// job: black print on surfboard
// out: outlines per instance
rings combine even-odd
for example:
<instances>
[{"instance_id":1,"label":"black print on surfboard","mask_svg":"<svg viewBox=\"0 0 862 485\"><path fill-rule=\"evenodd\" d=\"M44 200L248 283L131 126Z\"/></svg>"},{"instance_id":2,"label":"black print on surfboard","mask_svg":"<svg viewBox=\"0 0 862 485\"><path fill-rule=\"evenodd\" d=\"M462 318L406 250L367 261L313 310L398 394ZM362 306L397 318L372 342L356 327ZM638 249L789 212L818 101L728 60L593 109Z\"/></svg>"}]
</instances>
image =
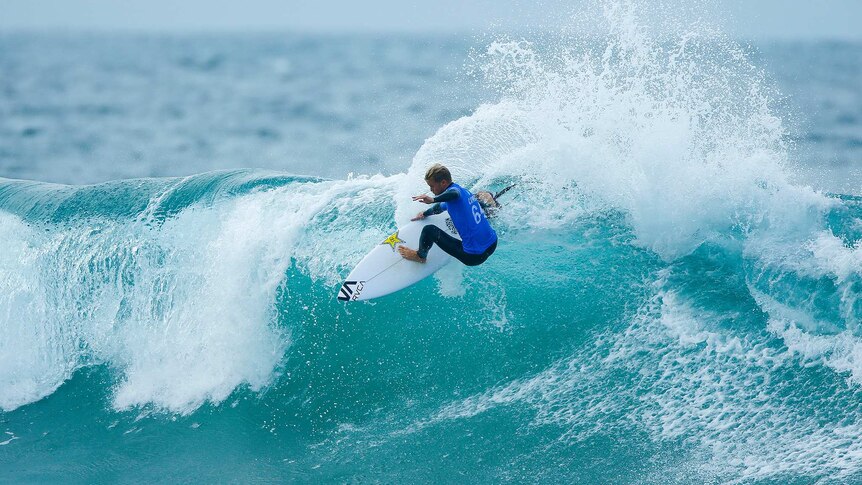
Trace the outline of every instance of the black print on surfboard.
<instances>
[{"instance_id":1,"label":"black print on surfboard","mask_svg":"<svg viewBox=\"0 0 862 485\"><path fill-rule=\"evenodd\" d=\"M347 301L356 300L359 296L361 292L364 287L364 281L345 281L343 284L338 296L338 300L343 301Z\"/></svg>"},{"instance_id":2,"label":"black print on surfboard","mask_svg":"<svg viewBox=\"0 0 862 485\"><path fill-rule=\"evenodd\" d=\"M454 224L451 219L452 218L446 218L445 222L447 226L447 227L453 234L458 235L458 232Z\"/></svg>"}]
</instances>

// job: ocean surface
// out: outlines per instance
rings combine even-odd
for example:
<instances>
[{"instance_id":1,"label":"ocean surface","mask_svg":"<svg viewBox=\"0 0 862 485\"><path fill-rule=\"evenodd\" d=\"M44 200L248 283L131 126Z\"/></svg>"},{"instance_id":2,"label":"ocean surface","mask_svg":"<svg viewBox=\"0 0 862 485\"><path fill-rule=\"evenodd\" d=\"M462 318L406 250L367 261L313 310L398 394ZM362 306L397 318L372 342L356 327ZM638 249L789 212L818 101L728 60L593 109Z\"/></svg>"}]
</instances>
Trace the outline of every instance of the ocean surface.
<instances>
[{"instance_id":1,"label":"ocean surface","mask_svg":"<svg viewBox=\"0 0 862 485\"><path fill-rule=\"evenodd\" d=\"M694 24L654 33L635 9L611 3L594 17L597 35L397 35L0 33L0 482L47 483L523 483L862 483L862 44L842 42L746 43ZM341 281L366 252L422 207L409 197L423 191L422 173L432 162L443 162L465 187L496 189L515 183L492 222L501 237L496 254L479 268L451 265L413 287L364 305L336 301Z\"/></svg>"}]
</instances>

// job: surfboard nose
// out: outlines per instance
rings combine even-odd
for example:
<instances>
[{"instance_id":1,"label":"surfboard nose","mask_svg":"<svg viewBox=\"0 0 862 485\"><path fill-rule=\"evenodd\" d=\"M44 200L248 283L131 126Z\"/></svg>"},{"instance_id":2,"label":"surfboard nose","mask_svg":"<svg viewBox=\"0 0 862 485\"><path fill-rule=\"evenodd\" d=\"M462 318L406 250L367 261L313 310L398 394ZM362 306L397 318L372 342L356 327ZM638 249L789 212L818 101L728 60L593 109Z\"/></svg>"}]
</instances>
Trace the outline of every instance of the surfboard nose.
<instances>
[{"instance_id":1,"label":"surfboard nose","mask_svg":"<svg viewBox=\"0 0 862 485\"><path fill-rule=\"evenodd\" d=\"M358 298L359 294L361 290L361 286L359 286L361 282L349 280L344 282L340 289L337 299L340 301L349 301Z\"/></svg>"}]
</instances>

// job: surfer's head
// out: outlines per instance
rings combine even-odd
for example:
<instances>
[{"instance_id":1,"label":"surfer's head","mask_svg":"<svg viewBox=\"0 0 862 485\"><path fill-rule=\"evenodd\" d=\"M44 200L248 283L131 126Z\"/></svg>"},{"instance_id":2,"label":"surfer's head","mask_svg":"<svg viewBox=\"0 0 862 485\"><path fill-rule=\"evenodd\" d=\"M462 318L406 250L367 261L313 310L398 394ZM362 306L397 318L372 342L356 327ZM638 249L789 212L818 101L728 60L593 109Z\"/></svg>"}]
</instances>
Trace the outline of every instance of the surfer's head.
<instances>
[{"instance_id":1,"label":"surfer's head","mask_svg":"<svg viewBox=\"0 0 862 485\"><path fill-rule=\"evenodd\" d=\"M425 176L425 180L431 190L435 195L439 195L448 188L452 181L451 175L448 169L443 165L438 163L431 166L427 171Z\"/></svg>"}]
</instances>

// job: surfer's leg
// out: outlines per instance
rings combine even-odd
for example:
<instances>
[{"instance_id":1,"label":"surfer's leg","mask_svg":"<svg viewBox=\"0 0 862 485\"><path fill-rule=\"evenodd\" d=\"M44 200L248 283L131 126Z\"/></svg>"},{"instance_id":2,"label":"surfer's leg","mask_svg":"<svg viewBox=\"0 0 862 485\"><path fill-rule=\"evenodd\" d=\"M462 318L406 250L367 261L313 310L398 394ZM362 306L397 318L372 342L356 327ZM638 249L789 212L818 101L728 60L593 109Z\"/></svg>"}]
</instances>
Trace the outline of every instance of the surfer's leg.
<instances>
[{"instance_id":1,"label":"surfer's leg","mask_svg":"<svg viewBox=\"0 0 862 485\"><path fill-rule=\"evenodd\" d=\"M486 261L495 250L497 243L496 241L487 249L481 254L474 254L463 252L463 246L460 246L460 242L459 240L460 255L452 255L464 264L468 266L476 266L481 264Z\"/></svg>"},{"instance_id":2,"label":"surfer's leg","mask_svg":"<svg viewBox=\"0 0 862 485\"><path fill-rule=\"evenodd\" d=\"M435 225L428 225L423 228L420 238L419 247L416 254L423 259L427 257L428 252L435 243L445 252L459 259L464 254L462 243L460 240L451 236Z\"/></svg>"},{"instance_id":3,"label":"surfer's leg","mask_svg":"<svg viewBox=\"0 0 862 485\"><path fill-rule=\"evenodd\" d=\"M423 228L420 237L419 246L417 250L417 255L421 258L425 259L429 250L430 250L434 243L438 243L440 236L443 232L441 229L434 225L428 225Z\"/></svg>"},{"instance_id":4,"label":"surfer's leg","mask_svg":"<svg viewBox=\"0 0 862 485\"><path fill-rule=\"evenodd\" d=\"M467 266L475 266L481 264L491 255L496 247L496 242L482 254L472 254L464 252L462 241L449 235L435 225L429 225L424 227L420 237L419 249L417 251L418 256L425 259L430 248L436 243L443 251L457 259Z\"/></svg>"}]
</instances>

